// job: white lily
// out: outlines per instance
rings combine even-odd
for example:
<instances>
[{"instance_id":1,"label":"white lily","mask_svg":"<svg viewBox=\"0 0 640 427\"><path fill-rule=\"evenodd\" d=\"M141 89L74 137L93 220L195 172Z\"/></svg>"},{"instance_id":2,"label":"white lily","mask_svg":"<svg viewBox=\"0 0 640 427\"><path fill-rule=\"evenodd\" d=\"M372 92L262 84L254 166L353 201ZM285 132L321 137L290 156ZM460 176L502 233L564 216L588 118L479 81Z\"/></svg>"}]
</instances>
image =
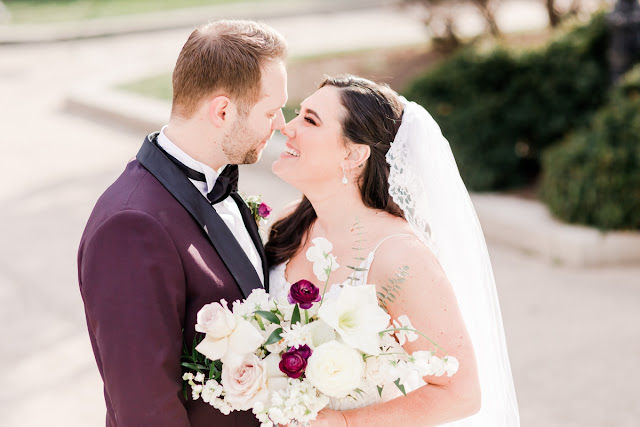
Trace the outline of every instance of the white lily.
<instances>
[{"instance_id":1,"label":"white lily","mask_svg":"<svg viewBox=\"0 0 640 427\"><path fill-rule=\"evenodd\" d=\"M385 329L390 321L390 317L378 304L375 287L374 285L362 285L358 286L345 286L336 298L327 299L318 312L318 317L336 330L345 343L366 353L374 355L380 353L380 339L379 332Z\"/></svg>"}]
</instances>

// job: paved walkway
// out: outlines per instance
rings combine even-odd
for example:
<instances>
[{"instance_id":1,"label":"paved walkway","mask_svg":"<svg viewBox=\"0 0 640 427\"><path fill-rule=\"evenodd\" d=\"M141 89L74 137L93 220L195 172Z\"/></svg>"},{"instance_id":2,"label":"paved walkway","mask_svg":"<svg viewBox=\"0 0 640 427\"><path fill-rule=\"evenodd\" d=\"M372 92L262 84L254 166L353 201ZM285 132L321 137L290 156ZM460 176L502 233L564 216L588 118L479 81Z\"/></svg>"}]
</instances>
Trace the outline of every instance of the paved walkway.
<instances>
[{"instance_id":1,"label":"paved walkway","mask_svg":"<svg viewBox=\"0 0 640 427\"><path fill-rule=\"evenodd\" d=\"M0 426L91 426L103 424L104 414L101 385L90 347L76 278L75 253L84 224L99 194L119 175L128 159L135 155L143 135L73 114L66 108L67 95L79 85L94 84L170 69L190 29L176 30L43 45L0 46L0 135L4 155L0 158L0 328L3 340L0 350ZM520 405L523 426L637 426L640 419L638 383L640 379L638 330L640 301L640 265L617 268L583 270L549 265L529 256L490 243ZM412 13L389 10L372 10L364 12L267 20L289 38L294 54L324 52L340 47L360 47L412 42L423 36L421 24ZM242 186L247 193L262 193L277 210L298 194L271 175L265 167L244 168ZM278 153L277 143L272 143L267 158ZM326 31L330 19L333 31Z\"/></svg>"}]
</instances>

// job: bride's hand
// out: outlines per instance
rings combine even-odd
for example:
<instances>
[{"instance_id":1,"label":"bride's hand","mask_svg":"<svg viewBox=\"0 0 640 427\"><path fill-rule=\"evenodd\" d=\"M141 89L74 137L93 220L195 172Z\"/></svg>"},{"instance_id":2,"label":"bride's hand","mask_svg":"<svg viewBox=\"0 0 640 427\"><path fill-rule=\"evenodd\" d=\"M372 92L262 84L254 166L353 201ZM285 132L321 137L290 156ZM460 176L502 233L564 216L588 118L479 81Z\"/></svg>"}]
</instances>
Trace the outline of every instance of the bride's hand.
<instances>
[{"instance_id":1,"label":"bride's hand","mask_svg":"<svg viewBox=\"0 0 640 427\"><path fill-rule=\"evenodd\" d=\"M340 411L336 411L328 409L324 409L319 412L318 416L315 420L310 423L310 427L347 427L346 419Z\"/></svg>"}]
</instances>

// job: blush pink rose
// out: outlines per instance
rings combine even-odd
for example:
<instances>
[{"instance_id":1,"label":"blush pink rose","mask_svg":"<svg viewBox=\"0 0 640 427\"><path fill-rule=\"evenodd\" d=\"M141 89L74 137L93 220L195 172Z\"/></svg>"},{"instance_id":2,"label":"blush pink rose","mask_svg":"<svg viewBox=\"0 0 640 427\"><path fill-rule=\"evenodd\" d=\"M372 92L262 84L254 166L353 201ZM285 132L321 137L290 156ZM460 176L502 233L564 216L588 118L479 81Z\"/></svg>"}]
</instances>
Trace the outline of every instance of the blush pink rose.
<instances>
[{"instance_id":1,"label":"blush pink rose","mask_svg":"<svg viewBox=\"0 0 640 427\"><path fill-rule=\"evenodd\" d=\"M238 363L228 364L224 364L222 370L221 379L226 395L224 400L236 410L250 410L256 402L260 401L264 403L268 397L267 378L268 380L266 364L254 354L248 354Z\"/></svg>"}]
</instances>

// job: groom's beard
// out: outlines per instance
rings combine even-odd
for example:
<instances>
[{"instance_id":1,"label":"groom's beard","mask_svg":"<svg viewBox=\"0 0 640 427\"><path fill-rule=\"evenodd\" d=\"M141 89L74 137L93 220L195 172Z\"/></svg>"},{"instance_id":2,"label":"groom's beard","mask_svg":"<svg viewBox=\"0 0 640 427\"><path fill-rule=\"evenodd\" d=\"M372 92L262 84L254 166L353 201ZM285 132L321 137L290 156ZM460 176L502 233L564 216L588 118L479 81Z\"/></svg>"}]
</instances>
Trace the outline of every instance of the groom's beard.
<instances>
[{"instance_id":1,"label":"groom's beard","mask_svg":"<svg viewBox=\"0 0 640 427\"><path fill-rule=\"evenodd\" d=\"M227 139L223 145L223 151L229 160L229 164L255 164L260 158L263 147L265 146L260 143L266 139L270 138L270 135L259 136L252 132L250 128L242 125L242 119L235 123L230 135L227 135Z\"/></svg>"}]
</instances>

